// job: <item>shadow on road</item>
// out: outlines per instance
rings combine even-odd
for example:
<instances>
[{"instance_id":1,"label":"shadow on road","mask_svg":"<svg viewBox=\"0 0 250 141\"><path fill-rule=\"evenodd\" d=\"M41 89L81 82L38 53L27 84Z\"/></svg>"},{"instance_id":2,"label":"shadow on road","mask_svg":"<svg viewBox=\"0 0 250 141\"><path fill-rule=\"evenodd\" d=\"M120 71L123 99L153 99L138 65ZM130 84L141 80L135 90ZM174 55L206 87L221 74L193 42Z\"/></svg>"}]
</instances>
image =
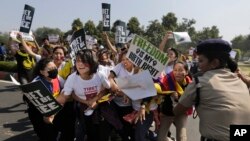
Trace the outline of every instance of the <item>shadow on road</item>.
<instances>
[{"instance_id":1,"label":"shadow on road","mask_svg":"<svg viewBox=\"0 0 250 141\"><path fill-rule=\"evenodd\" d=\"M34 131L27 131L27 132L14 136L4 140L2 141L38 141L38 139L34 133Z\"/></svg>"}]
</instances>

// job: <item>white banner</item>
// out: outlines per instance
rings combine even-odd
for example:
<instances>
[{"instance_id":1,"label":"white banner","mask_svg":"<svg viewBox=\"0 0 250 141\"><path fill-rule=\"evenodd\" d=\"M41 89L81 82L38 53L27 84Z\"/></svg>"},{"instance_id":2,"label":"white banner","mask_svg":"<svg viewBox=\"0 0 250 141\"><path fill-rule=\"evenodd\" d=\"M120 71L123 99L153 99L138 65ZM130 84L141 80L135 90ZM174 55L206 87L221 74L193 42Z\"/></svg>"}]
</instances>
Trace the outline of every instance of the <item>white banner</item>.
<instances>
[{"instance_id":1,"label":"white banner","mask_svg":"<svg viewBox=\"0 0 250 141\"><path fill-rule=\"evenodd\" d=\"M186 43L190 43L191 41L191 39L187 32L173 32L173 34L175 41L177 45L179 44Z\"/></svg>"},{"instance_id":2,"label":"white banner","mask_svg":"<svg viewBox=\"0 0 250 141\"><path fill-rule=\"evenodd\" d=\"M25 41L34 41L33 34L30 30L29 34L27 33L22 32L13 30L13 31L10 32L10 36L12 39L20 42L17 38L17 34L20 33L22 37Z\"/></svg>"},{"instance_id":3,"label":"white banner","mask_svg":"<svg viewBox=\"0 0 250 141\"><path fill-rule=\"evenodd\" d=\"M156 90L154 86L154 83L150 74L148 71L143 71L137 74L122 78L115 78L115 80L117 84L122 91L123 92L131 99L134 100L142 99L148 97L156 96L157 94Z\"/></svg>"}]
</instances>

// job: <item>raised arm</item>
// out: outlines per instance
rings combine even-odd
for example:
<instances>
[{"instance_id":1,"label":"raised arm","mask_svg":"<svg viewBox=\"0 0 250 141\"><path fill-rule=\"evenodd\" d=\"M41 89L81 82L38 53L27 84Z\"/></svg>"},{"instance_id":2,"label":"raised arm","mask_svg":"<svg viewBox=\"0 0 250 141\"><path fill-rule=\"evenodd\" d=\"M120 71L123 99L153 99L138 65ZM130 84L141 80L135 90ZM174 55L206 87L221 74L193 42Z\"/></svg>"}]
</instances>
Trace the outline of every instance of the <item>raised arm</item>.
<instances>
[{"instance_id":1,"label":"raised arm","mask_svg":"<svg viewBox=\"0 0 250 141\"><path fill-rule=\"evenodd\" d=\"M109 39L109 38L106 32L103 32L103 35L109 49L115 54L117 54L117 50L115 46L113 46Z\"/></svg>"},{"instance_id":2,"label":"raised arm","mask_svg":"<svg viewBox=\"0 0 250 141\"><path fill-rule=\"evenodd\" d=\"M173 34L171 31L167 31L159 46L159 48L162 52L163 51L165 46L167 42L169 37Z\"/></svg>"},{"instance_id":3,"label":"raised arm","mask_svg":"<svg viewBox=\"0 0 250 141\"><path fill-rule=\"evenodd\" d=\"M22 37L22 36L19 32L17 35L17 39L19 39L21 41L22 45L27 53L33 57L37 57L35 56L39 54L35 54L32 50L26 43Z\"/></svg>"}]
</instances>

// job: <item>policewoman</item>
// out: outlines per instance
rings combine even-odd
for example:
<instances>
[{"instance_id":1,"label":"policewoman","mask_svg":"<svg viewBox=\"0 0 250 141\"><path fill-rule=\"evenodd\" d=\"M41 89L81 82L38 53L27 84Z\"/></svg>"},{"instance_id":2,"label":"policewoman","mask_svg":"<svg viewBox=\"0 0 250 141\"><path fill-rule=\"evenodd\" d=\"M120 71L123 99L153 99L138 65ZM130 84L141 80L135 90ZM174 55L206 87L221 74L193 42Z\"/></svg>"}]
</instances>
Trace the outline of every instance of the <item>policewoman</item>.
<instances>
[{"instance_id":1,"label":"policewoman","mask_svg":"<svg viewBox=\"0 0 250 141\"><path fill-rule=\"evenodd\" d=\"M237 64L231 59L229 54L232 49L229 43L223 40L219 39L209 39L201 42L197 45L198 66L202 74L197 77L197 79L188 85L174 110L175 115L179 115L186 111L189 108L195 105L198 115L200 119L199 128L201 135L201 141L230 141L230 125L234 124L239 125L245 125L250 123L250 106L249 99L250 101L249 91L245 83L234 73L237 69Z\"/></svg>"}]
</instances>

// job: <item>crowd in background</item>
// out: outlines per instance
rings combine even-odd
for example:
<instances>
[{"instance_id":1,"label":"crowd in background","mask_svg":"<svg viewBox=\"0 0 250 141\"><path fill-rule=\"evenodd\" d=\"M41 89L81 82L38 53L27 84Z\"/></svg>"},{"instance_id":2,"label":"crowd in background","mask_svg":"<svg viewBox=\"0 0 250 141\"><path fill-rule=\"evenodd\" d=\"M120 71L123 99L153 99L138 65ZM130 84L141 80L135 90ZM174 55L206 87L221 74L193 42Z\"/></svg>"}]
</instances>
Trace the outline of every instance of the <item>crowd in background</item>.
<instances>
[{"instance_id":1,"label":"crowd in background","mask_svg":"<svg viewBox=\"0 0 250 141\"><path fill-rule=\"evenodd\" d=\"M10 40L8 45L1 44L0 56L2 60L6 60L6 47L16 59L17 65L18 81L22 84L26 84L33 81L41 80L53 95L58 102L63 105L63 109L55 115L44 117L24 95L23 99L28 106L28 116L40 141L107 141L111 140L134 141L146 141L150 140L167 141L175 140L180 141L187 141L188 139L186 126L188 121L188 116L193 114L195 108L201 121L201 140L229 140L229 129L228 125L234 123L240 123L245 124L250 122L250 105L243 101L249 98L249 92L247 86L249 82L247 78L238 71L237 64L230 59L229 53L231 50L230 45L224 41L219 39L204 41L197 46L197 50L191 46L187 53L181 53L177 48L168 48L166 52L168 56L168 62L161 75L158 79L153 80L160 89L156 97L149 97L137 100L132 100L127 96L123 92L115 82L115 78L128 77L143 71L132 63L126 56L129 48L129 43L126 43L119 47L114 46L110 41L108 36L104 31L103 36L107 46L102 46L96 43L86 49L78 51L74 62L73 63L69 55L70 48L61 43L55 44L51 44L46 37L40 47L36 42L31 43L24 40L19 33L17 37L18 41ZM159 46L159 50L163 51L171 32L167 32ZM209 120L209 117L219 112L222 113L220 121ZM202 84L200 91L199 99L196 98L196 86L197 82ZM176 129L176 137L172 136L169 130L172 123ZM211 95L218 94L215 101L208 96L205 98L203 94ZM222 109L223 105L225 108L214 113L208 110L209 108ZM108 95L109 100L105 102L99 102L102 97ZM223 114L231 115L232 117L223 122ZM241 93L237 96L229 97L225 94ZM235 92L227 89L233 87L241 91ZM200 83L193 79L198 77L197 72L199 72ZM236 108L230 103L236 103L240 105ZM155 130L149 130L154 122ZM164 91L173 91L169 94L164 94ZM222 105L218 104L224 102L223 100L227 101ZM235 118L234 115L242 115ZM215 127L220 124L223 127ZM229 67L231 70L224 69ZM199 107L197 103L193 101L198 101ZM215 107L209 107L210 104Z\"/></svg>"}]
</instances>

